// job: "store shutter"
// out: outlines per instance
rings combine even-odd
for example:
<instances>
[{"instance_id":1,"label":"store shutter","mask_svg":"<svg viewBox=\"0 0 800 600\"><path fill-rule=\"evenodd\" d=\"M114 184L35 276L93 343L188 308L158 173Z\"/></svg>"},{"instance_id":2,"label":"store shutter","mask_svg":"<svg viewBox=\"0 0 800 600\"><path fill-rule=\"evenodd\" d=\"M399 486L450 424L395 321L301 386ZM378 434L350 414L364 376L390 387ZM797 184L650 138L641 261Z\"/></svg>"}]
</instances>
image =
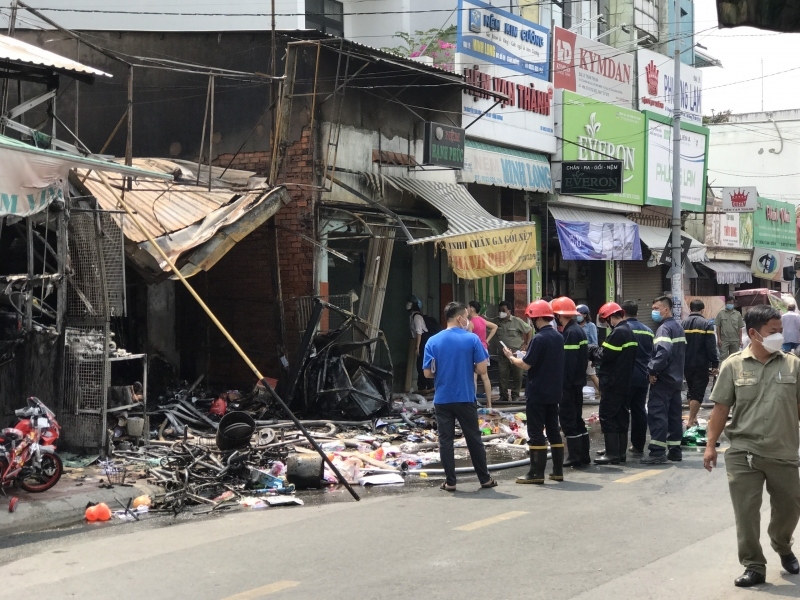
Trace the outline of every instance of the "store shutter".
<instances>
[{"instance_id":1,"label":"store shutter","mask_svg":"<svg viewBox=\"0 0 800 600\"><path fill-rule=\"evenodd\" d=\"M621 301L633 300L637 302L639 307L638 319L643 323L655 331L657 327L650 317L653 299L661 295L664 291L664 284L661 265L649 268L646 261L620 261L621 267L621 286L622 290Z\"/></svg>"}]
</instances>

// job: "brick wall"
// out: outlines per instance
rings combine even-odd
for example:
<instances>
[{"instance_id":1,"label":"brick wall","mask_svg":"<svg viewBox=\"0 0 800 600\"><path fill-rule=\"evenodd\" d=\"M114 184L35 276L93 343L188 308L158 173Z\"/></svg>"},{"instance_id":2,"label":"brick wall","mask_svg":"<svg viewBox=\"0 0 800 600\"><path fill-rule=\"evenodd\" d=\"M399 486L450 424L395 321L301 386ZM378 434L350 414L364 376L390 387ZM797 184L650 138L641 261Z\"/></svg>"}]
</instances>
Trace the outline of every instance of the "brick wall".
<instances>
[{"instance_id":1,"label":"brick wall","mask_svg":"<svg viewBox=\"0 0 800 600\"><path fill-rule=\"evenodd\" d=\"M253 359L257 366L269 365L267 375L279 376L278 350L281 333L275 274L276 234L284 312L285 341L288 358L293 361L305 323L299 324L296 297L314 295L314 271L315 246L292 232L299 232L315 240L314 193L311 188L314 183L311 134L306 128L298 141L289 146L284 164L286 173L281 179L287 186L291 199L270 221L241 241L208 273L210 298L226 317L222 323L234 322L238 334L231 332L246 352L250 347L262 362ZM224 350L228 343L215 331L211 339L212 362L218 362L220 367L214 367L215 378L230 377L231 381L251 381L246 365L233 352ZM253 171L263 176L269 174L271 151L258 151L217 157L216 164L233 168Z\"/></svg>"}]
</instances>

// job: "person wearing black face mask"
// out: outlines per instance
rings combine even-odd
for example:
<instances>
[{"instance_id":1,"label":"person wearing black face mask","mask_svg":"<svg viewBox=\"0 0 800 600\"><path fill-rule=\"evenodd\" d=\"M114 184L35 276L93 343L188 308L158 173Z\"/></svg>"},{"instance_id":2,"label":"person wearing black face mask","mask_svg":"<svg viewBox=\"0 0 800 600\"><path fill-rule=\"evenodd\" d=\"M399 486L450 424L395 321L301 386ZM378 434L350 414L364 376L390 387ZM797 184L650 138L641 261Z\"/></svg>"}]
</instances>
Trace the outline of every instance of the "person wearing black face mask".
<instances>
[{"instance_id":1,"label":"person wearing black face mask","mask_svg":"<svg viewBox=\"0 0 800 600\"><path fill-rule=\"evenodd\" d=\"M596 464L617 464L626 462L628 428L630 421L628 402L633 371L636 360L638 344L629 325L624 319L624 310L615 302L610 302L603 305L598 312L598 317L611 326L611 331L601 346L592 345L589 349L590 356L597 365L597 371L600 384L601 398L599 408L600 423L605 442L605 455L594 460Z\"/></svg>"},{"instance_id":2,"label":"person wearing black face mask","mask_svg":"<svg viewBox=\"0 0 800 600\"><path fill-rule=\"evenodd\" d=\"M704 459L704 467L711 473L717 462L716 444L724 428L731 445L725 455L725 466L736 523L739 559L746 572L734 581L736 587L748 587L765 582L766 560L760 543L762 494L765 483L770 498L771 512L768 532L772 548L779 554L782 567L791 574L800 574L800 564L792 551L792 536L800 518L800 477L798 473L800 440L798 425L800 418L800 358L781 351L783 341L780 311L768 305L751 307L743 319L751 342L744 350L734 353L723 363L710 399L715 404L708 423L708 436ZM732 409L732 419L726 429L726 422Z\"/></svg>"},{"instance_id":3,"label":"person wearing black face mask","mask_svg":"<svg viewBox=\"0 0 800 600\"><path fill-rule=\"evenodd\" d=\"M664 296L655 299L652 306L652 317L655 322L660 324L653 341L653 351L648 367L649 380L651 385L648 402L648 425L651 436L649 447L649 456L642 459L641 464L664 464L670 461L682 461L681 441L683 436L681 390L684 378L684 369L686 345L685 332L680 322L675 319L672 314L673 306L671 298Z\"/></svg>"}]
</instances>

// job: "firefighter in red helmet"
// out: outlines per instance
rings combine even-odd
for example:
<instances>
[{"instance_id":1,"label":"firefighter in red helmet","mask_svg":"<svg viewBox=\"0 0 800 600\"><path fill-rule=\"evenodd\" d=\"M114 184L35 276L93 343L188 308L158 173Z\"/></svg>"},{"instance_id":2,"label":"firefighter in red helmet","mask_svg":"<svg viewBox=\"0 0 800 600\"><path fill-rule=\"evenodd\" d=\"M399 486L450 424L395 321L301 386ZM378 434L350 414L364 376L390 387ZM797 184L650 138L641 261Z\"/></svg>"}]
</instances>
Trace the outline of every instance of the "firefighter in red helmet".
<instances>
[{"instance_id":1,"label":"firefighter in red helmet","mask_svg":"<svg viewBox=\"0 0 800 600\"><path fill-rule=\"evenodd\" d=\"M585 333L575 319L579 314L574 301L567 297L559 297L552 301L551 306L562 331L563 341L564 365L562 400L560 406L560 423L566 440L568 456L564 466L580 467L591 465L589 434L582 415L583 409L583 387L586 381L586 373L588 365L588 341Z\"/></svg>"},{"instance_id":2,"label":"firefighter in red helmet","mask_svg":"<svg viewBox=\"0 0 800 600\"><path fill-rule=\"evenodd\" d=\"M598 319L611 327L611 331L600 346L591 346L589 351L592 361L596 363L601 395L599 413L601 428L605 441L605 455L595 459L595 464L618 464L626 461L628 427L630 418L628 402L633 371L636 361L638 344L629 325L625 320L625 314L620 305L615 302L608 302L602 306L598 312Z\"/></svg>"},{"instance_id":3,"label":"firefighter in red helmet","mask_svg":"<svg viewBox=\"0 0 800 600\"><path fill-rule=\"evenodd\" d=\"M516 482L524 484L544 484L547 458L547 441L550 445L553 464L550 480L563 481L564 444L559 429L559 403L561 399L564 361L563 338L552 324L554 315L549 303L541 299L529 304L525 312L536 332L528 347L525 357L521 359L515 357L510 349L504 349L504 353L515 366L527 371L526 396L526 406L530 469L526 476L517 478Z\"/></svg>"}]
</instances>

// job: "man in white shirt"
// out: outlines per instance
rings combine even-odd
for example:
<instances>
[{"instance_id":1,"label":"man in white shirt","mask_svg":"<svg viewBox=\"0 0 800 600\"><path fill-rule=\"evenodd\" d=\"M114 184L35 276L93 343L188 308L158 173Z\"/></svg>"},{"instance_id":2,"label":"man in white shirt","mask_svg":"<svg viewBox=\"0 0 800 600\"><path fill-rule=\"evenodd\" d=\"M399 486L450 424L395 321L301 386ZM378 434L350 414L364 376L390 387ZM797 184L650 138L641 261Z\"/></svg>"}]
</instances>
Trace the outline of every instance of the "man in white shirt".
<instances>
[{"instance_id":1,"label":"man in white shirt","mask_svg":"<svg viewBox=\"0 0 800 600\"><path fill-rule=\"evenodd\" d=\"M781 349L785 352L791 352L800 345L800 315L796 311L796 305L790 304L788 307L788 312L782 315L781 320L783 328L784 342Z\"/></svg>"}]
</instances>

